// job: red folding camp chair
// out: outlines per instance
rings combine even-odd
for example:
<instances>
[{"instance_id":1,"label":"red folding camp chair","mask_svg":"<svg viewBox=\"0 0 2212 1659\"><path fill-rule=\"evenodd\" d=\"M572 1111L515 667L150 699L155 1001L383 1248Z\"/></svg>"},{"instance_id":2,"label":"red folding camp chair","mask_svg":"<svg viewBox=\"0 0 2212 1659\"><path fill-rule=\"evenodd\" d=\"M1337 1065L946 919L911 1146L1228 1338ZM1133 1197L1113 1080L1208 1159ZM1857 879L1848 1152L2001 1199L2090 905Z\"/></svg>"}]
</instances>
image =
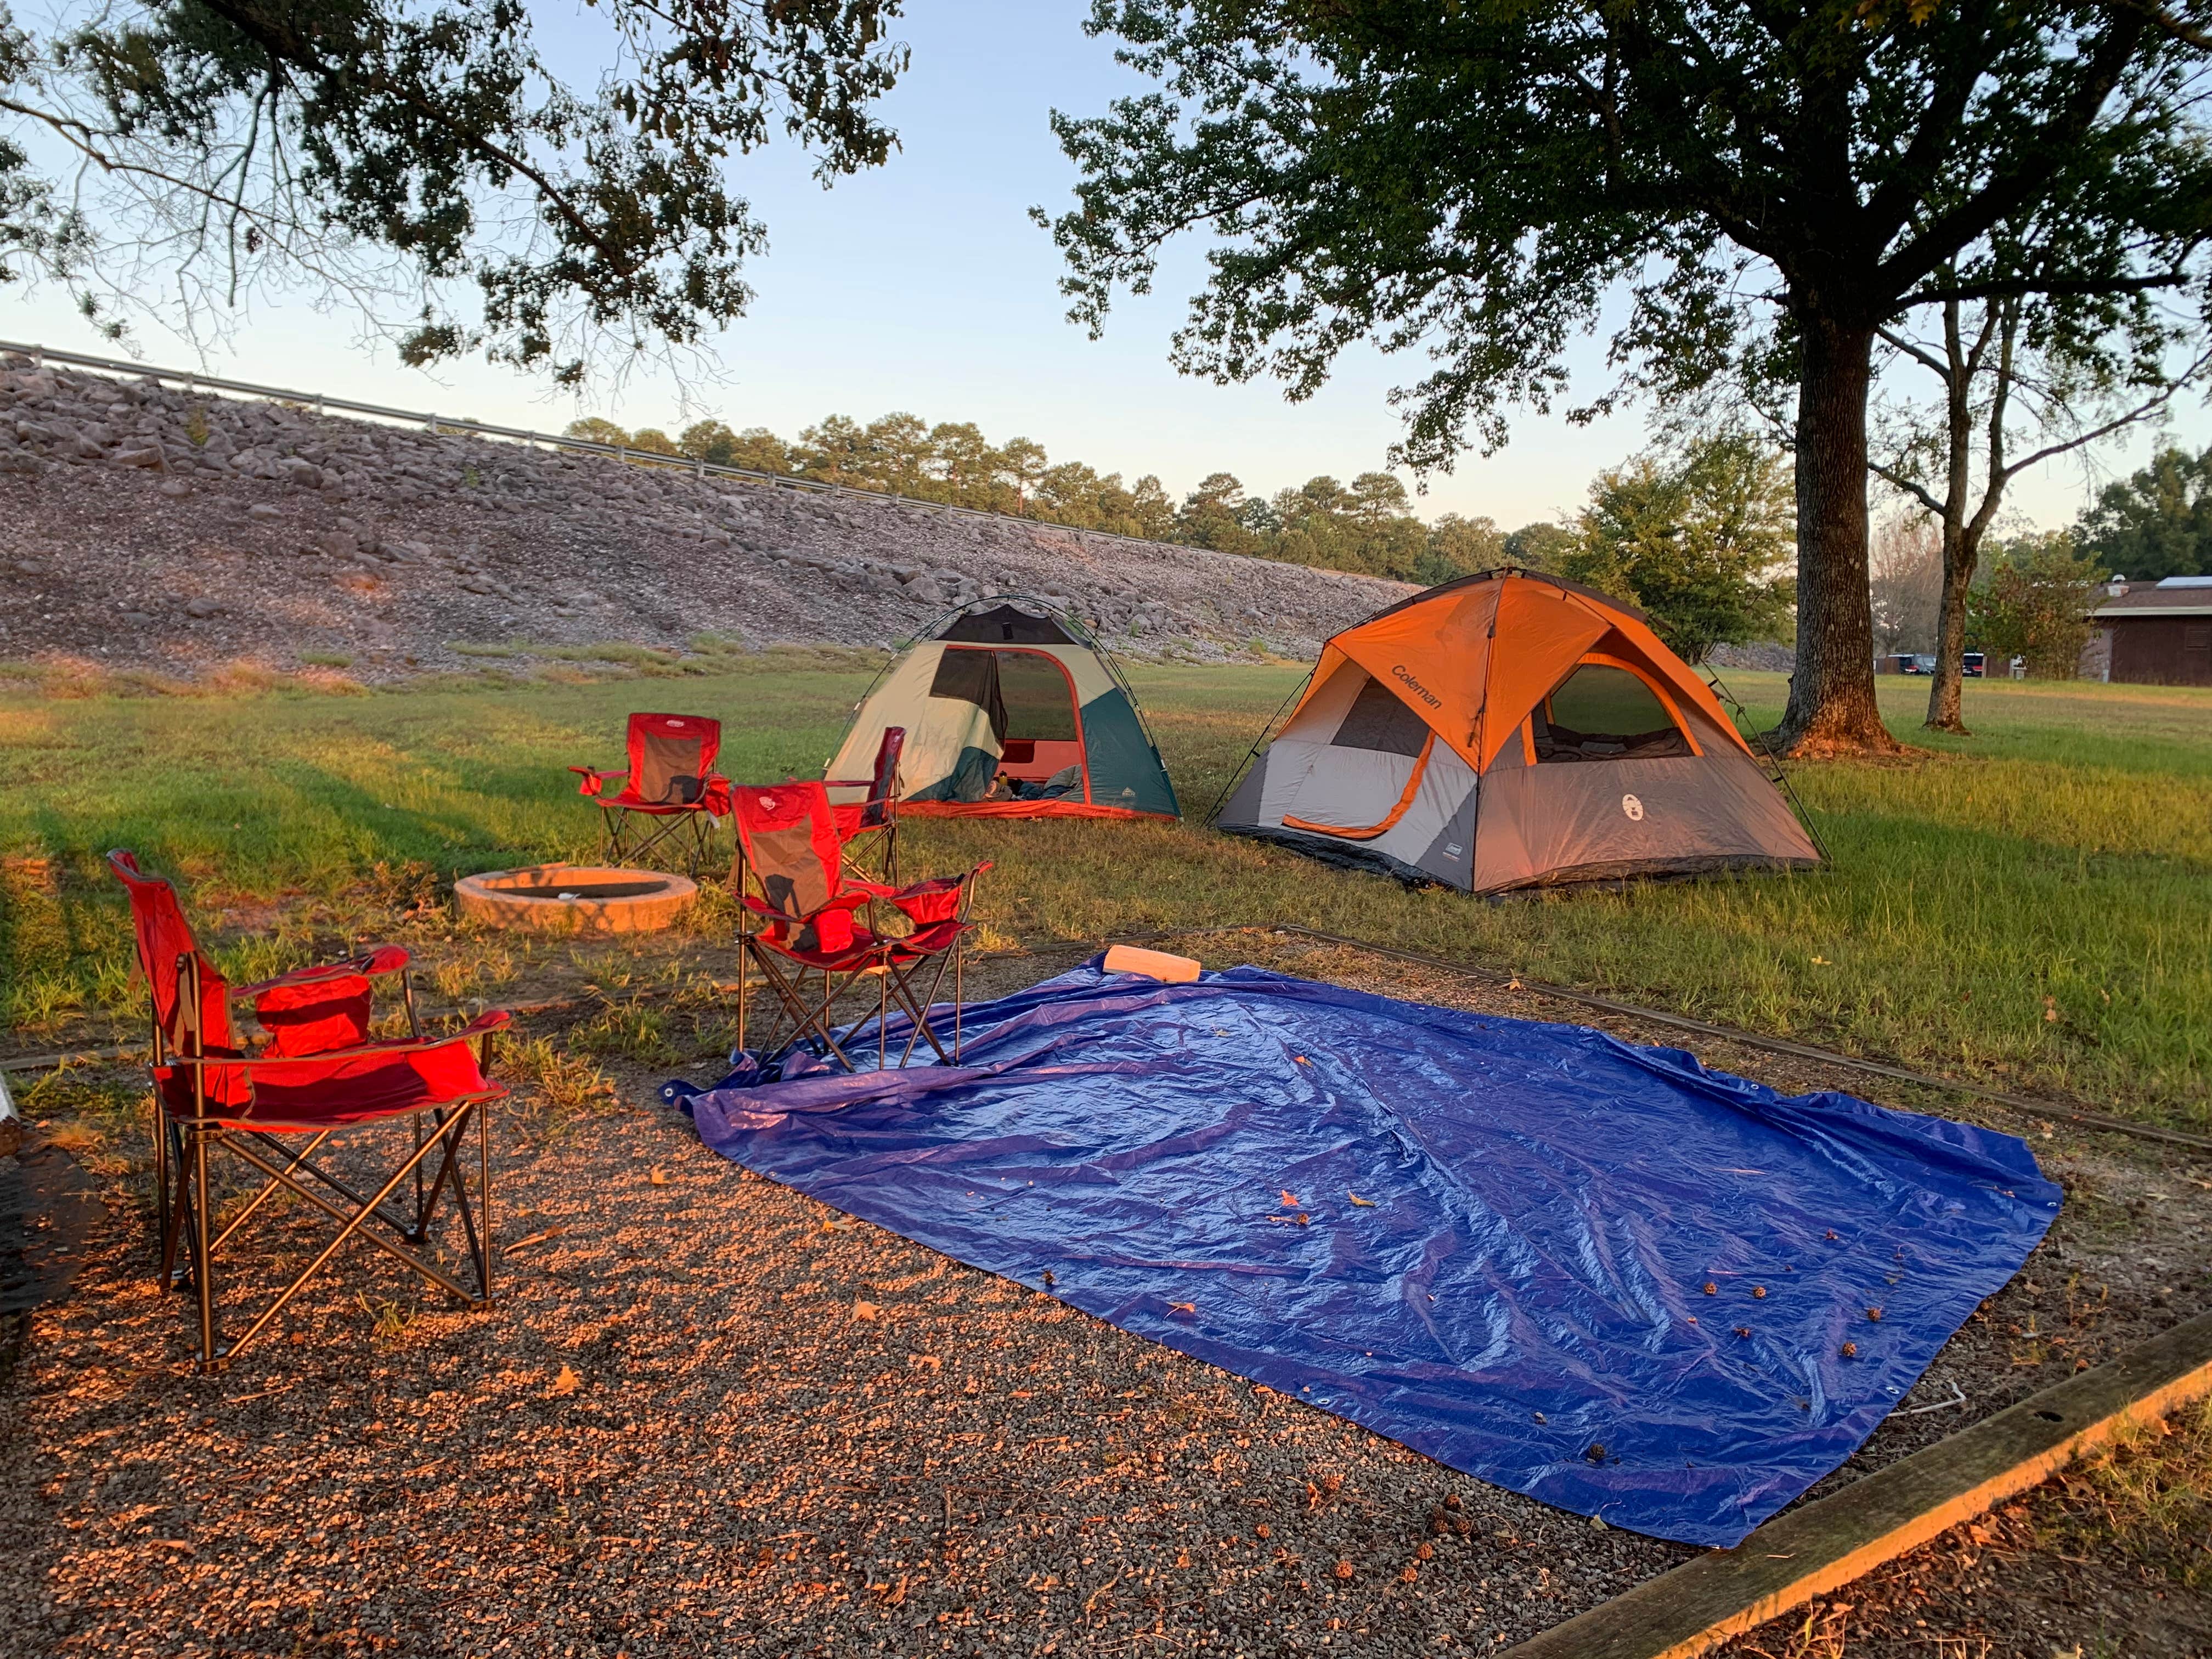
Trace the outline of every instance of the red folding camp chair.
<instances>
[{"instance_id":1,"label":"red folding camp chair","mask_svg":"<svg viewBox=\"0 0 2212 1659\"><path fill-rule=\"evenodd\" d=\"M878 1067L889 1066L889 1019L894 1004L912 1021L897 1065L907 1065L918 1042L926 1041L941 1060L957 1061L960 1045L960 1006L964 992L964 939L975 927L968 915L984 863L957 877L932 878L901 889L853 877L845 871L834 814L824 783L791 781L778 786L737 787L732 798L739 847L732 886L750 915L738 936L744 967L738 998L738 1048L746 1048L750 981L756 969L780 1005L773 1035L787 1018L791 1030L769 1050L803 1039L854 1070L848 1048L854 1031L839 1032L836 1015L852 991L872 979L877 990L876 1034ZM952 1048L948 1053L932 1025L931 1011L949 968L954 977ZM874 908L880 901L900 913L910 932L890 934L876 927ZM821 975L818 996L808 986L814 974Z\"/></svg>"},{"instance_id":2,"label":"red folding camp chair","mask_svg":"<svg viewBox=\"0 0 2212 1659\"><path fill-rule=\"evenodd\" d=\"M857 866L872 860L884 881L896 885L896 793L898 766L906 734L904 727L892 726L884 731L870 780L829 780L824 787L832 790L863 789L867 792L860 801L831 802L837 832L847 863Z\"/></svg>"},{"instance_id":3,"label":"red folding camp chair","mask_svg":"<svg viewBox=\"0 0 2212 1659\"><path fill-rule=\"evenodd\" d=\"M156 1204L161 1281L173 1289L188 1275L197 1294L200 1370L218 1370L259 1334L349 1237L361 1237L473 1307L490 1304L491 1228L487 1106L507 1091L487 1079L491 1033L508 1022L505 1012L489 1012L451 1036L424 1037L417 1022L404 949L386 945L342 963L301 969L234 991L197 945L169 882L142 872L133 853L117 849L107 860L131 896L138 963L152 1001ZM215 1257L280 1188L336 1221L338 1232L226 1348L217 1342ZM356 1183L319 1157L333 1135L402 1119L412 1133L390 1174ZM473 1292L420 1253L447 1194L459 1218L475 1281ZM231 1153L264 1178L259 1188L218 1224L209 1166L213 1152ZM399 972L410 1036L392 1041L369 1038L373 977ZM243 1047L233 1032L230 997L248 996L269 1040L256 1052ZM477 1168L472 1193L461 1155L474 1128ZM411 1178L412 1204L394 1198ZM188 1261L185 1274L176 1269L180 1243Z\"/></svg>"},{"instance_id":4,"label":"red folding camp chair","mask_svg":"<svg viewBox=\"0 0 2212 1659\"><path fill-rule=\"evenodd\" d=\"M568 769L581 777L579 793L594 799L602 811L604 856L612 864L641 860L666 841L684 850L687 872L696 876L709 854L713 829L730 811L728 780L711 771L720 747L720 722L702 716L634 712L627 723L627 768L612 770L572 765ZM620 787L605 793L607 785L620 779Z\"/></svg>"}]
</instances>

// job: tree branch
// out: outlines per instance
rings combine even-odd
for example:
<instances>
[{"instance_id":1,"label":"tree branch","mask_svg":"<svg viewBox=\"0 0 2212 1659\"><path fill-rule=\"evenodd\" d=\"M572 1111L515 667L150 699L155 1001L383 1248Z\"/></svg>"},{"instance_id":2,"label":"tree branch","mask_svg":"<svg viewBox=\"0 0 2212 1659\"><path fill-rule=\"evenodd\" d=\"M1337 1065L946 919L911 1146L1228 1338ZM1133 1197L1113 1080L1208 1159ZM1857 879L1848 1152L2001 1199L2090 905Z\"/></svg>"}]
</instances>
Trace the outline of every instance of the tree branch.
<instances>
[{"instance_id":1,"label":"tree branch","mask_svg":"<svg viewBox=\"0 0 2212 1659\"><path fill-rule=\"evenodd\" d=\"M1943 511L1942 504L1923 486L1910 477L1881 463L1869 459L1869 470L1894 488L1916 498L1931 514L1940 517Z\"/></svg>"},{"instance_id":2,"label":"tree branch","mask_svg":"<svg viewBox=\"0 0 2212 1659\"><path fill-rule=\"evenodd\" d=\"M1944 288L1916 289L1899 299L1894 316L1920 305L1952 301L1979 301L2041 295L2057 297L2093 297L2121 295L2185 285L2192 279L2190 271L2177 269L2150 276L2110 279L2010 278ZM2203 239L2192 239L2185 252L2194 252Z\"/></svg>"}]
</instances>

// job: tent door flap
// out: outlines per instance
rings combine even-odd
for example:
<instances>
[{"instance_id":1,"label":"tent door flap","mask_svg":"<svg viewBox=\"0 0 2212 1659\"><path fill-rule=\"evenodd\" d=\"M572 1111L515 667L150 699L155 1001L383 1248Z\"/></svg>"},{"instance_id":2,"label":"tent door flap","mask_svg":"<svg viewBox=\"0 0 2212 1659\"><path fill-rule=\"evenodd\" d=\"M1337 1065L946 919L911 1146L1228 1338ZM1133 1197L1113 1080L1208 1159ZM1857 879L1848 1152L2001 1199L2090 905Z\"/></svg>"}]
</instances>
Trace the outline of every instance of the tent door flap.
<instances>
[{"instance_id":1,"label":"tent door flap","mask_svg":"<svg viewBox=\"0 0 2212 1659\"><path fill-rule=\"evenodd\" d=\"M1389 811L1378 823L1355 826L1326 823L1285 814L1281 821L1287 828L1349 840L1372 840L1385 834L1398 823L1413 805L1418 794L1435 744L1435 735L1431 732L1415 759L1401 791Z\"/></svg>"}]
</instances>

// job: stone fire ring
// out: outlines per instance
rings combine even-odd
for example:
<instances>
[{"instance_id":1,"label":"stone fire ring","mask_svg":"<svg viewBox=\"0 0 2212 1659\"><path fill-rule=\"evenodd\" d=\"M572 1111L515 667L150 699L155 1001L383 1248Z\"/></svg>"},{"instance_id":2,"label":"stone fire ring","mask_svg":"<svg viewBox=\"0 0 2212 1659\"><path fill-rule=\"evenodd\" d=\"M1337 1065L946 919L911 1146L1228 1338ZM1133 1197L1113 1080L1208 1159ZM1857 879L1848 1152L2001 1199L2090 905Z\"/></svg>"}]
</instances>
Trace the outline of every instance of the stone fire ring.
<instances>
[{"instance_id":1,"label":"stone fire ring","mask_svg":"<svg viewBox=\"0 0 2212 1659\"><path fill-rule=\"evenodd\" d=\"M697 884L685 876L650 871L562 864L549 865L475 874L455 882L456 902L462 915L495 927L566 934L641 932L665 928L697 901Z\"/></svg>"}]
</instances>

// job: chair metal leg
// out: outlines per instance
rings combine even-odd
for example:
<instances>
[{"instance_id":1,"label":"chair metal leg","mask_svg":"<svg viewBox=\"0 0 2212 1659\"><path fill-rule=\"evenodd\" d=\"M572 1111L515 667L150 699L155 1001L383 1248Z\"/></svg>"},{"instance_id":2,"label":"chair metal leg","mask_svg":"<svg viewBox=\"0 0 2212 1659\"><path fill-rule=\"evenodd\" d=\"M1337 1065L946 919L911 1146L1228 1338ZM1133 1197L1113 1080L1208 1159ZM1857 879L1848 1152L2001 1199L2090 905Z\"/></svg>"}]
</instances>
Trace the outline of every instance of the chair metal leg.
<instances>
[{"instance_id":1,"label":"chair metal leg","mask_svg":"<svg viewBox=\"0 0 2212 1659\"><path fill-rule=\"evenodd\" d=\"M166 1215L160 1243L160 1280L165 1291L174 1291L181 1282L176 1260L180 1246L189 1253L189 1243L185 1231L192 1209L189 1191L190 1167L181 1130L173 1122L165 1121L161 1131L167 1172Z\"/></svg>"},{"instance_id":2,"label":"chair metal leg","mask_svg":"<svg viewBox=\"0 0 2212 1659\"><path fill-rule=\"evenodd\" d=\"M187 1136L193 1188L191 1271L196 1295L200 1338L199 1370L209 1372L222 1369L216 1342L208 1158L208 1131L195 1127Z\"/></svg>"},{"instance_id":3,"label":"chair metal leg","mask_svg":"<svg viewBox=\"0 0 2212 1659\"><path fill-rule=\"evenodd\" d=\"M155 1244L159 1275L165 1282L167 1277L167 1254L171 1240L170 1220L173 1198L169 1190L170 1172L169 1140L171 1127L157 1085L152 1096L150 1131L153 1142L155 1203L156 1227Z\"/></svg>"},{"instance_id":4,"label":"chair metal leg","mask_svg":"<svg viewBox=\"0 0 2212 1659\"><path fill-rule=\"evenodd\" d=\"M493 1219L491 1177L489 1158L489 1120L492 1103L485 1101L477 1107L477 1133L479 1170L478 1206L481 1226L481 1241L477 1264L479 1290L483 1304L489 1308L492 1301Z\"/></svg>"}]
</instances>

